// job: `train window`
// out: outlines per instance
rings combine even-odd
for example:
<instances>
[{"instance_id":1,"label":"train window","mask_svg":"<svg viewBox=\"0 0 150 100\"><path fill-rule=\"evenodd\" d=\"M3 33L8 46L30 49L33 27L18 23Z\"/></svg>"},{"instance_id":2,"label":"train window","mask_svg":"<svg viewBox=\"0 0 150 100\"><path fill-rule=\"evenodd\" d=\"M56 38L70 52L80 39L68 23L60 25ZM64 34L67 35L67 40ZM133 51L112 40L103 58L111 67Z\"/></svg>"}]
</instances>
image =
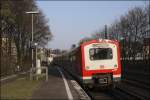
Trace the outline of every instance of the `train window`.
<instances>
[{"instance_id":1,"label":"train window","mask_svg":"<svg viewBox=\"0 0 150 100\"><path fill-rule=\"evenodd\" d=\"M89 51L90 59L93 60L98 60L111 59L113 58L112 49L110 48L91 48Z\"/></svg>"}]
</instances>

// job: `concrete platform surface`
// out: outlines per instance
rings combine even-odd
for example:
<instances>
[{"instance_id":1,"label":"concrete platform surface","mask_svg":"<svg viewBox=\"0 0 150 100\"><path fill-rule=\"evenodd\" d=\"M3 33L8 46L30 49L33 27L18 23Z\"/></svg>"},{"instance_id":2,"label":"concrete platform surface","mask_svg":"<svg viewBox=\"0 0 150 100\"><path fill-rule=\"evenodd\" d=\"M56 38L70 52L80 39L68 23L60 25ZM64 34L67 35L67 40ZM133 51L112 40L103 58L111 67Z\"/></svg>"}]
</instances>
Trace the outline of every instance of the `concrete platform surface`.
<instances>
[{"instance_id":1,"label":"concrete platform surface","mask_svg":"<svg viewBox=\"0 0 150 100\"><path fill-rule=\"evenodd\" d=\"M48 100L79 100L79 95L71 83L70 80L72 80L71 78L67 76L61 68L57 67L49 67L49 77L47 83L46 81L42 83L40 87L33 93L32 100L34 99L38 100L37 99L43 100L47 99Z\"/></svg>"}]
</instances>

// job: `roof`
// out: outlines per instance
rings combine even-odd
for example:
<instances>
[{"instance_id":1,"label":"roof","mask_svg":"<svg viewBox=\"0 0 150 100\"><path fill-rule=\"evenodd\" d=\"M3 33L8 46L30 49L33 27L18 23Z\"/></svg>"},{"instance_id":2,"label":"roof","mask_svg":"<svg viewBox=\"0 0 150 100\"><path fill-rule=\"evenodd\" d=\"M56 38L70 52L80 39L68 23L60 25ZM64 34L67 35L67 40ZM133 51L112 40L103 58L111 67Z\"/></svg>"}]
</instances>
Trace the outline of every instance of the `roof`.
<instances>
[{"instance_id":1,"label":"roof","mask_svg":"<svg viewBox=\"0 0 150 100\"><path fill-rule=\"evenodd\" d=\"M95 39L88 41L80 45L83 46L93 43L106 42L117 44L118 44L118 41L116 40L103 39Z\"/></svg>"}]
</instances>

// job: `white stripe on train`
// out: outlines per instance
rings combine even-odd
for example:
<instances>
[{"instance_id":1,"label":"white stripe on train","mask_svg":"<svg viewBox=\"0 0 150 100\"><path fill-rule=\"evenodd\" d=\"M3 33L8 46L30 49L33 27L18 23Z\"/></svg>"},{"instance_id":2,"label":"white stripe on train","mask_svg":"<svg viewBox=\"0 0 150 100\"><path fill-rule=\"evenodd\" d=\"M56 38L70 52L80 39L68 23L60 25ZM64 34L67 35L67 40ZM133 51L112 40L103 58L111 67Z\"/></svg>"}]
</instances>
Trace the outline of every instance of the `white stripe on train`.
<instances>
[{"instance_id":1,"label":"white stripe on train","mask_svg":"<svg viewBox=\"0 0 150 100\"><path fill-rule=\"evenodd\" d=\"M114 77L112 78L121 77L121 74L117 74L112 76Z\"/></svg>"},{"instance_id":2,"label":"white stripe on train","mask_svg":"<svg viewBox=\"0 0 150 100\"><path fill-rule=\"evenodd\" d=\"M80 79L92 79L92 76L85 76L87 77L83 76L85 77L80 77ZM112 78L121 77L121 74L117 74L112 76L114 77Z\"/></svg>"}]
</instances>

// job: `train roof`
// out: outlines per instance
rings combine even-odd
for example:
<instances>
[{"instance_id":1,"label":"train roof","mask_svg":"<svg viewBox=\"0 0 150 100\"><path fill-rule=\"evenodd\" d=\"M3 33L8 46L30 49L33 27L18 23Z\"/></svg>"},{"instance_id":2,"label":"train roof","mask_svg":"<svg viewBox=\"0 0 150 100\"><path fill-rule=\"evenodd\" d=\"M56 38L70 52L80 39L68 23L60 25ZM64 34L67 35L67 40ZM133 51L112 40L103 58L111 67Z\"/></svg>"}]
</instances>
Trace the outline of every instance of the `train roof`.
<instances>
[{"instance_id":1,"label":"train roof","mask_svg":"<svg viewBox=\"0 0 150 100\"><path fill-rule=\"evenodd\" d=\"M93 43L106 42L116 44L117 43L118 45L118 41L117 40L103 39L93 39L91 40L90 40L81 44L77 47L69 51L70 52L68 53L73 52L77 50L82 46L83 46Z\"/></svg>"},{"instance_id":2,"label":"train roof","mask_svg":"<svg viewBox=\"0 0 150 100\"><path fill-rule=\"evenodd\" d=\"M105 42L108 43L118 44L118 41L116 40L104 39L95 39L88 41L81 44L81 46L83 46L93 43Z\"/></svg>"},{"instance_id":3,"label":"train roof","mask_svg":"<svg viewBox=\"0 0 150 100\"><path fill-rule=\"evenodd\" d=\"M81 46L83 46L93 43L105 42L117 44L116 43L118 44L118 41L117 40L103 39L94 39L90 40L81 44L77 47L67 52L60 55L58 56L69 55L70 53L73 54L73 52L77 51Z\"/></svg>"}]
</instances>

